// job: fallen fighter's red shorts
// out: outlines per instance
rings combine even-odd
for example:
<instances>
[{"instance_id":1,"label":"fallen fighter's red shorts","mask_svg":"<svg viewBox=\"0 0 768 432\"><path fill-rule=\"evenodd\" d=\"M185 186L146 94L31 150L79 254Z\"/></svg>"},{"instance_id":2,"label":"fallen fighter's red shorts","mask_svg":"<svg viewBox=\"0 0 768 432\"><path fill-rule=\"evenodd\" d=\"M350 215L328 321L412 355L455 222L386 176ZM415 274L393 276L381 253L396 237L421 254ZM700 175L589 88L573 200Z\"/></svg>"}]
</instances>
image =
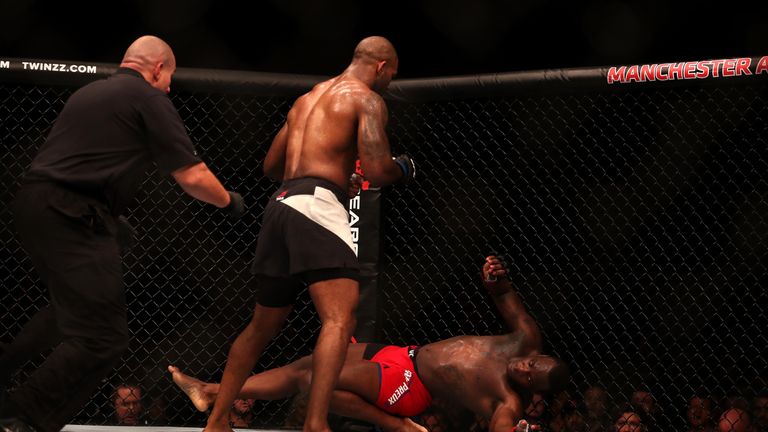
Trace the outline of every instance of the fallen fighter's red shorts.
<instances>
[{"instance_id":1,"label":"fallen fighter's red shorts","mask_svg":"<svg viewBox=\"0 0 768 432\"><path fill-rule=\"evenodd\" d=\"M380 377L380 387L378 399L376 405L388 413L404 417L415 416L422 413L431 403L432 397L418 376L414 363L415 355L419 348L414 346L408 347L388 346L369 344L366 354L370 354L368 349L378 349L378 351L370 357L366 355L366 359L379 365Z\"/></svg>"}]
</instances>

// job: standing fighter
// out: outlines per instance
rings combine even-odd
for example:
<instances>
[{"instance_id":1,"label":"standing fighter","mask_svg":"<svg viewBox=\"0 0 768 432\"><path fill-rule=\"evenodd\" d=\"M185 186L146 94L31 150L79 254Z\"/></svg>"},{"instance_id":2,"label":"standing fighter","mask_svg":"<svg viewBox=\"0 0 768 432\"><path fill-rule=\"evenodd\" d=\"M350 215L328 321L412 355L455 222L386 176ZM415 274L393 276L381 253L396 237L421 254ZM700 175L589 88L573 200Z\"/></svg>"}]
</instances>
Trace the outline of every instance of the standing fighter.
<instances>
[{"instance_id":1,"label":"standing fighter","mask_svg":"<svg viewBox=\"0 0 768 432\"><path fill-rule=\"evenodd\" d=\"M143 36L129 46L117 71L109 78L91 83L73 93L55 122L48 137L33 160L14 202L14 216L19 236L50 296L50 304L34 315L0 357L0 389L8 384L13 373L28 360L53 347L44 364L11 394L0 411L1 430L13 432L31 431L58 432L90 396L128 347L129 335L119 236L127 231L132 242L132 229L120 216L133 199L153 161L162 173L172 175L185 192L195 198L228 210L231 216L239 217L243 211L242 197L233 192L228 192L197 155L178 113L167 95L176 66L174 55L169 45L155 36Z\"/></svg>"},{"instance_id":2,"label":"standing fighter","mask_svg":"<svg viewBox=\"0 0 768 432\"><path fill-rule=\"evenodd\" d=\"M234 399L268 343L281 327L293 304L300 289L307 285L322 324L314 352L313 377L304 431L330 431L327 420L329 401L345 357L348 341L354 328L354 313L358 300L358 261L354 252L347 210L349 182L358 156L367 179L378 186L413 179L414 165L407 155L392 159L385 129L388 115L384 100L378 93L386 89L397 71L398 61L394 47L383 37L370 37L361 41L355 49L352 62L342 74L318 84L310 91L297 99L287 116L287 120L274 139L264 161L264 171L267 176L283 183L267 204L252 267L258 300L251 321L232 345L222 379L221 389L206 426L206 432L231 431L226 419Z\"/></svg>"},{"instance_id":3,"label":"standing fighter","mask_svg":"<svg viewBox=\"0 0 768 432\"><path fill-rule=\"evenodd\" d=\"M387 432L423 430L406 418L420 414L432 404L436 405L444 415L453 419L474 418L478 416L489 421L489 432L510 432L523 415L534 394L558 392L568 384L569 369L562 360L542 353L542 338L537 324L525 309L519 296L505 277L507 269L496 256L488 256L482 269L484 284L511 333L499 336L460 336L421 346L398 347L375 344L351 344L332 401L332 410L338 414L363 420L379 425ZM313 377L313 356L307 356L281 368L273 369L248 378L240 392L240 397L268 400L284 398L304 391ZM205 410L222 390L218 384L203 382L183 374L177 367L169 366L174 381L190 398L199 411ZM455 426L455 430L468 430L469 425Z\"/></svg>"}]
</instances>

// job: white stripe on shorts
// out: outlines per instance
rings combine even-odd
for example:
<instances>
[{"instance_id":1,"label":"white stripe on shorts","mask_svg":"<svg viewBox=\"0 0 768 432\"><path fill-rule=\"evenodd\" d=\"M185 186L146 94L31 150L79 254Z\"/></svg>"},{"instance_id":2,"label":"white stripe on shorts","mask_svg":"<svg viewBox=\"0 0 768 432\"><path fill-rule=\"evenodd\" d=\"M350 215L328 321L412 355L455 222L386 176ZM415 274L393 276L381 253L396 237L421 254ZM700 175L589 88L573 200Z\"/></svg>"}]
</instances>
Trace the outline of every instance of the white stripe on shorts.
<instances>
[{"instance_id":1,"label":"white stripe on shorts","mask_svg":"<svg viewBox=\"0 0 768 432\"><path fill-rule=\"evenodd\" d=\"M287 197L280 202L291 207L334 234L347 244L354 253L355 250L353 243L352 236L349 224L349 216L345 208L337 199L336 195L328 189L316 185L313 195L300 194Z\"/></svg>"}]
</instances>

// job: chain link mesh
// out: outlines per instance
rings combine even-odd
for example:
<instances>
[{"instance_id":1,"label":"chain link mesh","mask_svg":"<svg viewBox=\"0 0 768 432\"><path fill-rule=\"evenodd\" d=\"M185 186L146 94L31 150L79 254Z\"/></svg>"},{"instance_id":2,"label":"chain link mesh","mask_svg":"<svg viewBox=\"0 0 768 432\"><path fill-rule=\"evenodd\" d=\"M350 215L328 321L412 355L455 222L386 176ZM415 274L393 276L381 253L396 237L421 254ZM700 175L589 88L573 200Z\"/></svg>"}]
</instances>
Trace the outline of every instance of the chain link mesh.
<instances>
[{"instance_id":1,"label":"chain link mesh","mask_svg":"<svg viewBox=\"0 0 768 432\"><path fill-rule=\"evenodd\" d=\"M394 153L409 152L418 164L417 182L386 190L380 332L382 341L397 344L422 344L461 334L496 334L505 330L479 283L480 266L486 254L502 254L510 267L510 277L543 330L546 351L566 359L575 374L568 397L579 401L588 385L606 388L612 407L629 400L632 391L647 390L656 400L654 419L660 431L685 428L687 399L703 389L709 396L752 396L768 387L766 357L766 248L768 205L765 85L751 85L679 86L413 103L390 103L390 133ZM188 91L172 97L203 159L227 185L245 195L250 212L238 223L183 194L170 180L151 175L128 216L139 232L138 243L125 260L131 346L125 360L73 422L102 425L112 421L111 389L119 382L139 382L144 390L144 405L163 407L150 423L199 427L206 420L173 385L164 368L170 363L203 380L219 381L230 343L249 319L253 305L247 271L266 198L276 187L260 175L260 164L291 103L291 99ZM0 84L3 185L0 189L0 238L3 242L0 341L8 343L24 323L45 301L45 292L16 239L9 207L22 175L72 88ZM310 353L319 324L305 292L283 331L266 350L258 370L284 364ZM296 413L289 400L256 403L256 426L280 427ZM18 383L42 357L15 376Z\"/></svg>"},{"instance_id":2,"label":"chain link mesh","mask_svg":"<svg viewBox=\"0 0 768 432\"><path fill-rule=\"evenodd\" d=\"M440 102L396 106L392 111L392 130L398 145L412 153L420 168L418 183L393 190L387 199L384 286L385 306L384 339L401 343L425 343L450 336L502 332L501 321L479 285L480 267L486 254L502 254L510 267L510 277L542 329L547 351L564 358L574 369L570 398L578 402L589 385L607 390L609 407L621 408L637 390L650 392L657 406L650 416L660 431L686 428L686 406L691 395L703 392L714 399L738 395L747 399L766 389L766 280L768 217L765 86L728 87L693 87ZM577 411L588 421L588 412L577 402Z\"/></svg>"}]
</instances>

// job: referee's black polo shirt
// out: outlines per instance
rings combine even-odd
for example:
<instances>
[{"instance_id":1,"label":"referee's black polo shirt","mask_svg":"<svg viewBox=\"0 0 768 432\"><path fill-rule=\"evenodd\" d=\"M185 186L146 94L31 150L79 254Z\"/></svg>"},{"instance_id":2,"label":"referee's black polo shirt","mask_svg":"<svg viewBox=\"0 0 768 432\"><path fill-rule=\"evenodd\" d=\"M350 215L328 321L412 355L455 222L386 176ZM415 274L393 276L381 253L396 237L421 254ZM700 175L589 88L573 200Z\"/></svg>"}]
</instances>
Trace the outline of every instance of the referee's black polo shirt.
<instances>
[{"instance_id":1,"label":"referee's black polo shirt","mask_svg":"<svg viewBox=\"0 0 768 432\"><path fill-rule=\"evenodd\" d=\"M114 215L121 214L133 199L152 162L156 163L160 172L166 175L180 168L200 162L178 112L166 94L150 85L138 72L128 68L119 68L112 76L86 85L72 94L54 124L50 133L34 159L26 177L26 181L51 181L98 198L106 203Z\"/></svg>"}]
</instances>

